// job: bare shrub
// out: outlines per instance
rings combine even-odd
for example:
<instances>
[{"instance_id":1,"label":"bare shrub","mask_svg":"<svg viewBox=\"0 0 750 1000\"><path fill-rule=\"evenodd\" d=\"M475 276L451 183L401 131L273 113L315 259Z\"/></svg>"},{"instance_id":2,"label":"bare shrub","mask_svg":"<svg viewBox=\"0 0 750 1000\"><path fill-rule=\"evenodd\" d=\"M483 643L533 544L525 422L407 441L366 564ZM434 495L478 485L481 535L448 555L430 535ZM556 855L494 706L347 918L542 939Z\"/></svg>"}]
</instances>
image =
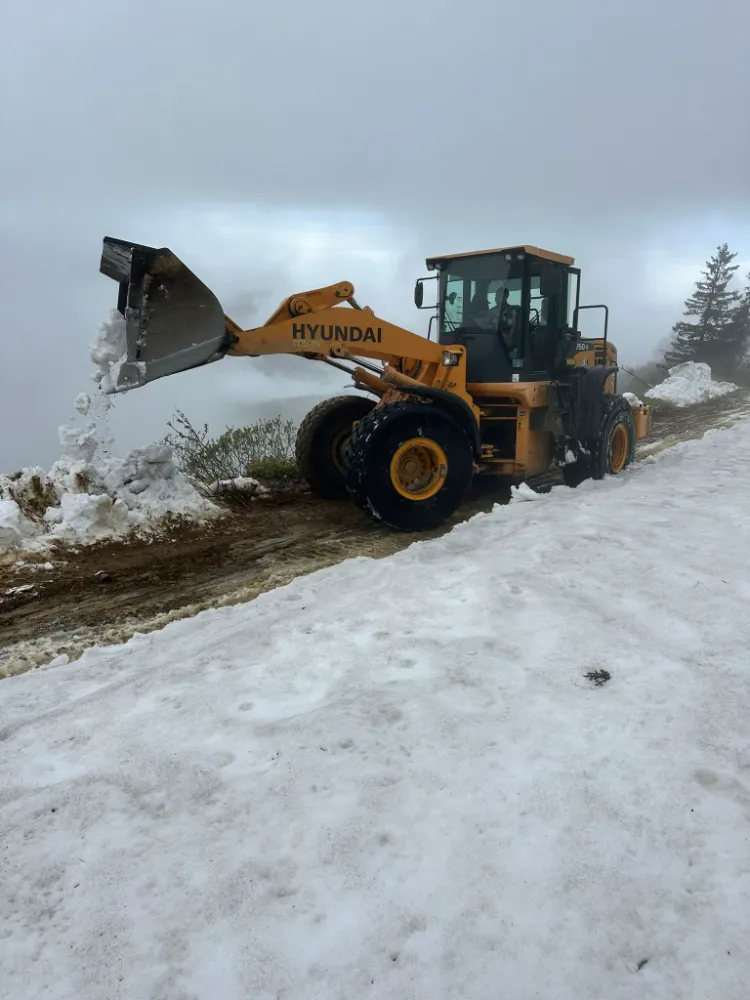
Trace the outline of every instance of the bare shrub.
<instances>
[{"instance_id":1,"label":"bare shrub","mask_svg":"<svg viewBox=\"0 0 750 1000\"><path fill-rule=\"evenodd\" d=\"M171 431L163 440L172 450L176 463L186 475L206 485L218 481L254 475L271 478L289 478L296 474L294 452L297 428L294 422L278 416L271 419L262 419L242 428L228 428L218 437L211 437L207 424L198 430L181 410L168 425Z\"/></svg>"}]
</instances>

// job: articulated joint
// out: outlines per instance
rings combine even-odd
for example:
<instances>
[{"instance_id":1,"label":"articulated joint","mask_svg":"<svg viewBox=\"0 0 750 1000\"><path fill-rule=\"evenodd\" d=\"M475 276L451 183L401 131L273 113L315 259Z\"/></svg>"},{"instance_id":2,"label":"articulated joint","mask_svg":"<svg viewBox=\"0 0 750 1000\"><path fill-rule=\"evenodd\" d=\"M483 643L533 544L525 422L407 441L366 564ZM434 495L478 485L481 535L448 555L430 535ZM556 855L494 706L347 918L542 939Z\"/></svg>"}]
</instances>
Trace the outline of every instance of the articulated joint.
<instances>
[{"instance_id":1,"label":"articulated joint","mask_svg":"<svg viewBox=\"0 0 750 1000\"><path fill-rule=\"evenodd\" d=\"M341 302L352 301L355 289L351 283L346 281L324 288L293 295L283 302L280 309L291 317L294 318L335 306ZM273 322L278 313L271 318Z\"/></svg>"},{"instance_id":2,"label":"articulated joint","mask_svg":"<svg viewBox=\"0 0 750 1000\"><path fill-rule=\"evenodd\" d=\"M288 300L287 309L291 317L295 317L313 312L313 308L309 301L302 295L294 295Z\"/></svg>"}]
</instances>

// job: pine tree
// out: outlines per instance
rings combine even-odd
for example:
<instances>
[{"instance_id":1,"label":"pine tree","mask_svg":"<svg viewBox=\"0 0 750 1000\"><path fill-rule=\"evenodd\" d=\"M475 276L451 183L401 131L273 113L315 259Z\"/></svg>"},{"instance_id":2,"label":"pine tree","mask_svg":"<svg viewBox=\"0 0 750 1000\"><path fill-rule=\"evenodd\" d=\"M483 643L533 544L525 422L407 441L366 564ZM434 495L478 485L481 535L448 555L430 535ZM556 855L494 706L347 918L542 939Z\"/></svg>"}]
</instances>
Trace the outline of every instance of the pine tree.
<instances>
[{"instance_id":1,"label":"pine tree","mask_svg":"<svg viewBox=\"0 0 750 1000\"><path fill-rule=\"evenodd\" d=\"M729 340L729 346L734 368L750 370L750 272L746 277L748 282L732 315L732 322Z\"/></svg>"},{"instance_id":2,"label":"pine tree","mask_svg":"<svg viewBox=\"0 0 750 1000\"><path fill-rule=\"evenodd\" d=\"M709 260L691 296L684 303L684 317L696 317L694 322L680 321L673 326L671 345L665 356L666 363L671 366L690 360L704 362L722 368L727 364L739 294L728 287L739 266L731 263L738 254L729 252L728 244L723 243Z\"/></svg>"}]
</instances>

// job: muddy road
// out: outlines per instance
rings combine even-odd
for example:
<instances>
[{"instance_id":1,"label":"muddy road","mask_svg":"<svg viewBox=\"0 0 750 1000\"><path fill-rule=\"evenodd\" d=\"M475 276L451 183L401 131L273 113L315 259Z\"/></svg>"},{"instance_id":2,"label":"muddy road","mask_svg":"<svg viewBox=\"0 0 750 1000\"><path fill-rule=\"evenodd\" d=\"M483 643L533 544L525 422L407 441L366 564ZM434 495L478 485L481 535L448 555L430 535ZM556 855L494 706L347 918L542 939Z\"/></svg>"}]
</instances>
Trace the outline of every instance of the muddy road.
<instances>
[{"instance_id":1,"label":"muddy road","mask_svg":"<svg viewBox=\"0 0 750 1000\"><path fill-rule=\"evenodd\" d=\"M263 592L290 582L296 577L356 556L385 557L412 543L416 536L399 534L379 526L349 503L323 502L306 493L256 500L247 508L230 508L224 516L210 522L173 524L150 541L141 538L90 545L77 550L61 545L41 555L17 554L0 566L0 676L17 673L63 654L74 660L87 646L123 642L137 631L146 632L208 608L248 601ZM508 500L507 490L470 499L448 525L420 537L435 537L471 515Z\"/></svg>"},{"instance_id":2,"label":"muddy road","mask_svg":"<svg viewBox=\"0 0 750 1000\"><path fill-rule=\"evenodd\" d=\"M411 544L417 536L399 534L377 525L350 504L318 500L308 493L290 491L254 501L247 507L230 509L225 516L206 523L173 523L149 540L141 538L100 543L76 549L60 545L41 553L3 553L0 557L0 676L19 673L62 655L74 660L89 646L124 642L136 632L148 632L211 607L244 602L302 575L356 556L385 557ZM680 440L701 436L707 429L729 425L750 410L750 396L737 394L689 410L656 412L651 436L639 448L641 455L656 452ZM509 499L509 493L484 480L448 525L418 538L435 537L451 529L457 523ZM536 482L537 489L560 481L553 475Z\"/></svg>"}]
</instances>

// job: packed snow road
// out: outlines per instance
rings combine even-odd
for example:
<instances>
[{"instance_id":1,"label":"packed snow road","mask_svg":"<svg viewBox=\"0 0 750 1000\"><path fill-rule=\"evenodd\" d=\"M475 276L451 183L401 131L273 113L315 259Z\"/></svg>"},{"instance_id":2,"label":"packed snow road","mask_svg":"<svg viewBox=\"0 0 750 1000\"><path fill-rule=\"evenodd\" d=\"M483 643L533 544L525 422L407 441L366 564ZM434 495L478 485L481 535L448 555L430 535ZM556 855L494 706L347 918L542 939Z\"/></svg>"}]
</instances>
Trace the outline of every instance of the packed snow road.
<instances>
[{"instance_id":1,"label":"packed snow road","mask_svg":"<svg viewBox=\"0 0 750 1000\"><path fill-rule=\"evenodd\" d=\"M115 648L88 650L78 663L14 677L0 684L0 804L4 837L0 883L0 952L4 993L19 1000L356 998L621 1000L746 999L750 970L750 688L748 602L750 598L750 422L670 450L612 480L511 503L384 560L356 559L295 581L246 605L207 611Z\"/></svg>"}]
</instances>

